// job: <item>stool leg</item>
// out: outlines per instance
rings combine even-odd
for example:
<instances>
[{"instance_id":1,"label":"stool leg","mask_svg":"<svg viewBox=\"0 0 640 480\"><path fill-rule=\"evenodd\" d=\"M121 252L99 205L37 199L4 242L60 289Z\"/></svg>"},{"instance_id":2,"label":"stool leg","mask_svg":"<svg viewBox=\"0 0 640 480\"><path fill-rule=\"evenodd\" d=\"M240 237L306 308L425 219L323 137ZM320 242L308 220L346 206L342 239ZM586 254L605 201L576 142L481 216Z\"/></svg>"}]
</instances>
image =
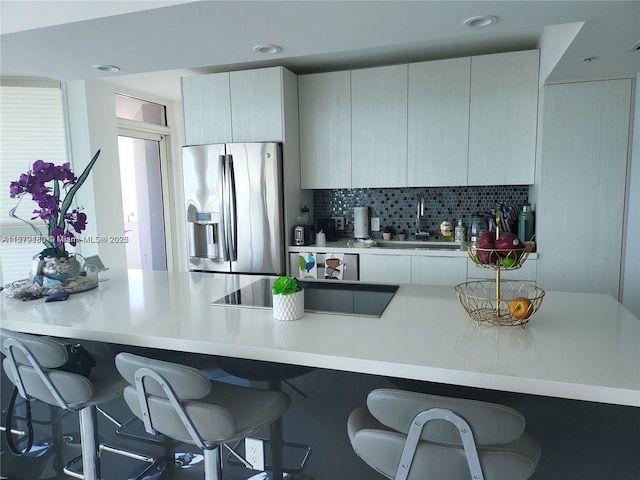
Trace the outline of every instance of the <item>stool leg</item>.
<instances>
[{"instance_id":1,"label":"stool leg","mask_svg":"<svg viewBox=\"0 0 640 480\"><path fill-rule=\"evenodd\" d=\"M283 420L280 416L270 427L271 460L273 469L272 476L272 480L283 480L283 449L284 435ZM269 390L274 391L282 391L282 384L280 380L272 380L268 382Z\"/></svg>"},{"instance_id":2,"label":"stool leg","mask_svg":"<svg viewBox=\"0 0 640 480\"><path fill-rule=\"evenodd\" d=\"M97 434L97 411L95 406L87 406L79 411L79 421L81 441L82 460L84 480L100 480L100 458L98 454L99 448L99 444Z\"/></svg>"},{"instance_id":3,"label":"stool leg","mask_svg":"<svg viewBox=\"0 0 640 480\"><path fill-rule=\"evenodd\" d=\"M220 446L215 447L217 448L211 449L207 449L203 450L204 460L204 464L205 476L204 480L222 480L222 461L221 456L222 450Z\"/></svg>"}]
</instances>

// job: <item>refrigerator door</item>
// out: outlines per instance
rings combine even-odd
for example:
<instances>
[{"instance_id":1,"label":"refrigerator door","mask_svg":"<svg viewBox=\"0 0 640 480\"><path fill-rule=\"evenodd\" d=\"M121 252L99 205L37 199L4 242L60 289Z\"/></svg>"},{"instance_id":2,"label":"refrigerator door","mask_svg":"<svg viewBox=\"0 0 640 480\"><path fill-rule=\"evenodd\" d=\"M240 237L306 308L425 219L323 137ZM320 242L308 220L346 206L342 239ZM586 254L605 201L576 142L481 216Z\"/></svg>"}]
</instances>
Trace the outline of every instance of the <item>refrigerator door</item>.
<instances>
[{"instance_id":1,"label":"refrigerator door","mask_svg":"<svg viewBox=\"0 0 640 480\"><path fill-rule=\"evenodd\" d=\"M225 144L183 147L183 165L184 187L190 269L220 272L230 272L231 266L229 259L225 260L225 238L223 226L224 217L222 208L223 202L221 186L223 178L223 161L225 157Z\"/></svg>"},{"instance_id":2,"label":"refrigerator door","mask_svg":"<svg viewBox=\"0 0 640 480\"><path fill-rule=\"evenodd\" d=\"M227 155L231 156L226 172L232 178L226 190L229 194L224 200L229 203L225 210L225 224L230 225L227 231L232 273L241 273L282 275L285 271L282 168L281 148L279 143L227 144ZM227 211L230 219L226 218Z\"/></svg>"}]
</instances>

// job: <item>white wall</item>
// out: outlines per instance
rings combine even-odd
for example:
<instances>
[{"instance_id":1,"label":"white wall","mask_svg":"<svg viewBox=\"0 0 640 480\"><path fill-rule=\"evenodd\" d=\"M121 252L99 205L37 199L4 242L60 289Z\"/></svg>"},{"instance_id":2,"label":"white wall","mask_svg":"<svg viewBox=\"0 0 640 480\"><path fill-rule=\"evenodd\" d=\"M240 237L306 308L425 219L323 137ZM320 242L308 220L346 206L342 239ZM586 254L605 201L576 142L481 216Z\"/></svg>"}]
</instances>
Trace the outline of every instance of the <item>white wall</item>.
<instances>
[{"instance_id":1,"label":"white wall","mask_svg":"<svg viewBox=\"0 0 640 480\"><path fill-rule=\"evenodd\" d=\"M585 22L570 23L557 25L552 25L544 27L538 46L540 50L539 87L542 89L546 80L553 71L553 70L575 38L583 26Z\"/></svg>"},{"instance_id":2,"label":"white wall","mask_svg":"<svg viewBox=\"0 0 640 480\"><path fill-rule=\"evenodd\" d=\"M625 241L623 269L623 284L621 301L625 307L633 313L636 317L640 318L640 96L637 91L637 86L640 79L640 71L636 76L636 85L634 115L632 138L630 171L628 175L628 192Z\"/></svg>"},{"instance_id":3,"label":"white wall","mask_svg":"<svg viewBox=\"0 0 640 480\"><path fill-rule=\"evenodd\" d=\"M69 112L70 134L70 146L75 171L84 168L97 149L101 149L101 155L85 185L80 189L76 197L78 204L84 206L90 222L84 234L88 237L118 235L124 234L125 229L122 211L122 197L117 139L118 133L114 95L116 91L112 84L98 80L69 82L65 86ZM167 122L172 131L167 143L169 158L169 176L171 185L169 197L163 199L171 213L170 218L171 224L167 231L167 268L171 270L188 271L185 222L183 204L181 150L184 140L181 104L150 97L141 92L117 92L165 105L167 109ZM126 249L124 244L113 243L95 244L85 243L78 250L83 256L99 254L106 266L114 268L127 268Z\"/></svg>"},{"instance_id":4,"label":"white wall","mask_svg":"<svg viewBox=\"0 0 640 480\"><path fill-rule=\"evenodd\" d=\"M124 236L124 226L117 139L117 127L113 86L98 80L68 82L65 87L67 98L70 132L70 147L74 172L79 172L86 166L97 150L101 149L101 154L86 182L76 195L77 204L83 207L88 217L87 230L82 234L86 238L106 237L107 241L98 243L85 242L77 249L83 255L99 254L105 266L113 268L127 268L125 244L108 241L109 236Z\"/></svg>"}]
</instances>

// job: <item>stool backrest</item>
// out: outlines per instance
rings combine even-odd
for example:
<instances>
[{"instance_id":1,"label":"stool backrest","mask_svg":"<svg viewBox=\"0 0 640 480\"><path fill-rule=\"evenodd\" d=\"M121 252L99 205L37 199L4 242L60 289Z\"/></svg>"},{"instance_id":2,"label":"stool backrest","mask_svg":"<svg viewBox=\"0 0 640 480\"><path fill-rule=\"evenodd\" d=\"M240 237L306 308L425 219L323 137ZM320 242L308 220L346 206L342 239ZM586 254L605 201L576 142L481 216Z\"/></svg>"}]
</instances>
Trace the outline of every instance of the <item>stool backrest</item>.
<instances>
[{"instance_id":1,"label":"stool backrest","mask_svg":"<svg viewBox=\"0 0 640 480\"><path fill-rule=\"evenodd\" d=\"M128 353L121 353L116 356L116 367L130 385L124 389L124 399L133 413L145 423L145 429L151 434L159 432L177 440L193 443L201 448L205 448L205 443L230 438L236 430L236 421L229 412L208 400L212 389L210 380L200 371L191 367L144 357Z\"/></svg>"},{"instance_id":2,"label":"stool backrest","mask_svg":"<svg viewBox=\"0 0 640 480\"><path fill-rule=\"evenodd\" d=\"M2 352L6 357L3 361L3 367L11 382L15 384L23 397L30 397L69 410L74 410L92 397L94 389L90 380L80 375L55 369L64 364L69 357L64 342L50 337L26 334L0 329L0 338L2 342Z\"/></svg>"},{"instance_id":3,"label":"stool backrest","mask_svg":"<svg viewBox=\"0 0 640 480\"><path fill-rule=\"evenodd\" d=\"M211 391L211 385L209 379L199 370L195 368L165 361L157 360L128 353L121 353L116 356L116 367L123 378L132 386L136 386L135 374L139 369L144 367L152 369L161 375L171 385L179 399L183 400L204 398ZM145 380L145 388L148 394L161 397L167 398L166 392L155 382Z\"/></svg>"},{"instance_id":4,"label":"stool backrest","mask_svg":"<svg viewBox=\"0 0 640 480\"><path fill-rule=\"evenodd\" d=\"M440 408L453 411L466 420L472 428L476 445L488 445L512 442L520 437L525 429L525 419L519 412L506 406L478 401L447 397L390 389L378 389L369 393L367 400L367 406L372 415L384 425L406 434L415 416L420 412L434 408ZM424 427L421 436L421 440L461 445L460 435L457 428L450 422L439 420L433 420Z\"/></svg>"}]
</instances>

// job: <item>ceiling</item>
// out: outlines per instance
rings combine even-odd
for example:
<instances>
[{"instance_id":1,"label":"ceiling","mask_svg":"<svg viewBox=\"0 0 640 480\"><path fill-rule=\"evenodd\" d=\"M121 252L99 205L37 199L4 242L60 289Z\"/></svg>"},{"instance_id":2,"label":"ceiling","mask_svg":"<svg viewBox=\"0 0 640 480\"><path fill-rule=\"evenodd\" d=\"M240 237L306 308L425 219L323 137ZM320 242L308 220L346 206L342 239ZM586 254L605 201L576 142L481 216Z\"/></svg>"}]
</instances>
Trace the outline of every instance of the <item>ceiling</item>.
<instances>
[{"instance_id":1,"label":"ceiling","mask_svg":"<svg viewBox=\"0 0 640 480\"><path fill-rule=\"evenodd\" d=\"M624 75L640 71L640 50L629 50L640 41L640 1L369 1L268 1L152 1L58 1L0 0L0 76L46 77L64 81L98 78L107 80L125 89L147 93L161 99L180 100L179 76L278 65L282 65L299 74L538 48L542 38L553 39L551 51L556 52L546 79L553 82L611 75ZM494 15L499 21L490 27L472 28L463 25L464 20L479 15ZM260 44L277 44L283 51L274 55L257 54L253 47ZM121 70L117 73L102 72L91 67L97 64L117 65ZM587 57L598 57L590 63L582 60Z\"/></svg>"}]
</instances>

